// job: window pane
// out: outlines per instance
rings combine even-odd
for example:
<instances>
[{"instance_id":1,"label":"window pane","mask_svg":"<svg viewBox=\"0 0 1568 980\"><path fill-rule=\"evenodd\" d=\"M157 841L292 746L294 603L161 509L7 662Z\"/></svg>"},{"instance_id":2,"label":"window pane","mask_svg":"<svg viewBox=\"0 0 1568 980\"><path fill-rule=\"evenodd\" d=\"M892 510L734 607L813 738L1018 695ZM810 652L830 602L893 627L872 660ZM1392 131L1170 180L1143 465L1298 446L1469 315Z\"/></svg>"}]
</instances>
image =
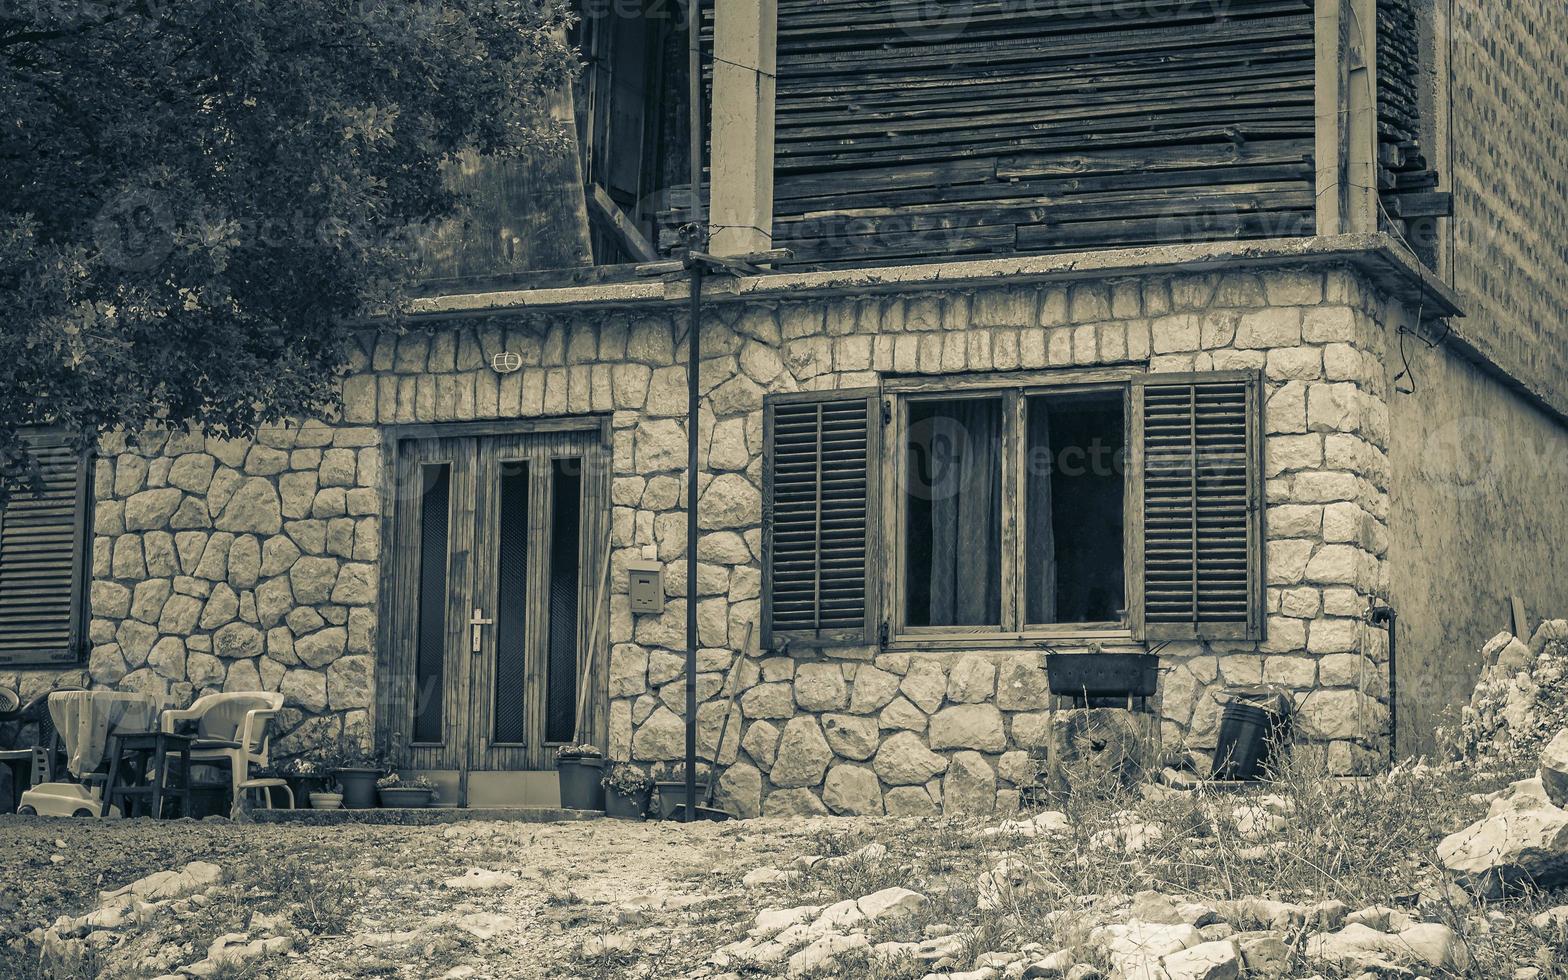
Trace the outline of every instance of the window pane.
<instances>
[{"instance_id":1,"label":"window pane","mask_svg":"<svg viewBox=\"0 0 1568 980\"><path fill-rule=\"evenodd\" d=\"M1124 562L1125 405L1122 391L1055 394L1028 399L1027 504L1024 548L1026 615L1029 624L1110 622L1121 620L1126 604Z\"/></svg>"},{"instance_id":2,"label":"window pane","mask_svg":"<svg viewBox=\"0 0 1568 980\"><path fill-rule=\"evenodd\" d=\"M443 463L425 465L422 470L421 539L415 705L413 740L417 743L440 743L444 741L443 717L444 675L446 656L446 623L449 509L451 465Z\"/></svg>"},{"instance_id":3,"label":"window pane","mask_svg":"<svg viewBox=\"0 0 1568 980\"><path fill-rule=\"evenodd\" d=\"M529 537L529 467L527 461L503 461L500 465L500 517L497 577L498 603L495 615L496 633L494 680L495 696L492 741L496 743L520 743L525 741L527 576Z\"/></svg>"},{"instance_id":4,"label":"window pane","mask_svg":"<svg viewBox=\"0 0 1568 980\"><path fill-rule=\"evenodd\" d=\"M563 743L575 739L578 662L578 593L582 478L582 460L574 459L556 459L552 463L553 488L549 601L549 647L546 681L546 741Z\"/></svg>"},{"instance_id":5,"label":"window pane","mask_svg":"<svg viewBox=\"0 0 1568 980\"><path fill-rule=\"evenodd\" d=\"M904 546L907 602L906 621L910 626L1000 626L1002 402L996 398L910 402L904 488L908 516Z\"/></svg>"}]
</instances>

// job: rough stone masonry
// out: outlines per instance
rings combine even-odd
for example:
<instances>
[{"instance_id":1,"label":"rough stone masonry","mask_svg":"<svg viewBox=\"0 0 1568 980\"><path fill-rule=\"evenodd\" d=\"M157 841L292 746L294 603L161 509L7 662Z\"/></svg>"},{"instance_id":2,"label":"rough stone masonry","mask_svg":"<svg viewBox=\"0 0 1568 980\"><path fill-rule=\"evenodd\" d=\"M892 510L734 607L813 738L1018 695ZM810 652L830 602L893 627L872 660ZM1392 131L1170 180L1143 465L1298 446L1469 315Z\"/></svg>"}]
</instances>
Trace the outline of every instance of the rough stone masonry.
<instances>
[{"instance_id":1,"label":"rough stone masonry","mask_svg":"<svg viewBox=\"0 0 1568 980\"><path fill-rule=\"evenodd\" d=\"M283 753L307 735L371 732L383 509L381 424L602 414L613 419L613 570L606 688L609 756L649 763L682 756L686 386L679 312L666 307L523 313L364 338L345 381L342 420L262 431L254 440L225 441L180 433L106 437L96 469L90 662L85 670L0 677L28 693L66 682L166 691L183 701L208 691L266 689L285 694ZM1272 682L1296 692L1300 732L1345 772L1369 769L1386 749L1386 650L1382 635L1360 620L1370 598L1388 595L1388 420L1381 338L1400 308L1352 270L1336 266L917 291L868 297L713 303L703 327L698 671L702 752L712 756L727 693L724 669L761 607L762 403L766 393L873 385L881 373L1001 372L1092 365L1146 365L1151 372L1260 369L1266 374L1267 642L1178 644L1165 648L1159 708L1165 744L1213 747L1223 686ZM1009 808L1032 773L1027 754L1045 734L1046 684L1038 652L883 653L857 648L832 655L750 656L738 671L740 719L719 751L722 798L739 813L902 813ZM668 604L660 617L630 614L623 565L650 544L667 563ZM522 356L523 370L499 376L486 365L502 349Z\"/></svg>"}]
</instances>

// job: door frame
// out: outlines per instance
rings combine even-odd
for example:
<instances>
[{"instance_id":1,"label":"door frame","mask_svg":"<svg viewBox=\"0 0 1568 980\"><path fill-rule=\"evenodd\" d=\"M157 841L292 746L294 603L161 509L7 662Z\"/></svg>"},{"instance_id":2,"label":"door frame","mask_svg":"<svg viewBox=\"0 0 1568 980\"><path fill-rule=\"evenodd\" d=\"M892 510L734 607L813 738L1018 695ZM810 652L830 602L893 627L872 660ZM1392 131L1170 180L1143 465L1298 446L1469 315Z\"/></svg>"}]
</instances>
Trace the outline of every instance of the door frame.
<instances>
[{"instance_id":1,"label":"door frame","mask_svg":"<svg viewBox=\"0 0 1568 980\"><path fill-rule=\"evenodd\" d=\"M406 631L400 643L394 639L407 613L393 608L397 597L398 475L403 462L398 449L407 440L471 438L579 433L597 434L603 465L585 473L585 479L603 481L599 498L608 502L603 515L583 514L587 554L605 555L612 522L608 504L613 472L612 424L609 414L468 422L397 424L380 427L383 464L380 485L380 559L378 563L377 642L374 664L376 694L371 717L375 745L395 758L406 757L412 733L402 732L404 715L410 710L413 667ZM591 741L602 746L608 737L608 705L609 595L614 585L606 579L605 596L594 597L592 615L599 617L599 651L584 682L591 688L584 709ZM457 776L465 799L470 754L465 743L459 754L462 761ZM596 591L604 570L584 565L581 572Z\"/></svg>"}]
</instances>

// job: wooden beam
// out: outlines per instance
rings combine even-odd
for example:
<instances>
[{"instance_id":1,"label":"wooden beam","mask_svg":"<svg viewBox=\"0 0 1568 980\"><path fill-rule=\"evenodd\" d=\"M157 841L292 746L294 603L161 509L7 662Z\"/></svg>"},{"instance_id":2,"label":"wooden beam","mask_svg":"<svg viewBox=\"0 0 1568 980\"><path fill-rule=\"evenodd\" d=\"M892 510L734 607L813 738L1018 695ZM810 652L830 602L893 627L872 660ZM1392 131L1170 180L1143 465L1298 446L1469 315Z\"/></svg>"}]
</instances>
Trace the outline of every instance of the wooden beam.
<instances>
[{"instance_id":1,"label":"wooden beam","mask_svg":"<svg viewBox=\"0 0 1568 980\"><path fill-rule=\"evenodd\" d=\"M1315 68L1315 84L1316 232L1320 237L1345 233L1345 167L1348 106L1345 52L1348 15L1344 0L1315 0L1314 22L1316 59Z\"/></svg>"},{"instance_id":2,"label":"wooden beam","mask_svg":"<svg viewBox=\"0 0 1568 980\"><path fill-rule=\"evenodd\" d=\"M639 262L656 262L659 257L656 249L599 184L595 183L588 190L588 204L597 219L615 234L628 253Z\"/></svg>"}]
</instances>

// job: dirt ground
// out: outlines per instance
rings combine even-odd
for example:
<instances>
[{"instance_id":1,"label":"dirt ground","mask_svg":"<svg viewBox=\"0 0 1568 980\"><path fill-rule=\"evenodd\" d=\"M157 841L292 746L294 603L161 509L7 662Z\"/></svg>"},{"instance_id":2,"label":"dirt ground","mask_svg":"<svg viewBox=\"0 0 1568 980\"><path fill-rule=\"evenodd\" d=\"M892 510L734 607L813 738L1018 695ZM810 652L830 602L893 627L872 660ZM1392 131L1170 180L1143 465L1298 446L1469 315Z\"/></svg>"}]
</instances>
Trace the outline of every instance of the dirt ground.
<instances>
[{"instance_id":1,"label":"dirt ground","mask_svg":"<svg viewBox=\"0 0 1568 980\"><path fill-rule=\"evenodd\" d=\"M200 959L209 942L225 932L244 931L252 913L288 916L295 927L295 949L284 957L260 961L235 976L289 978L394 976L417 978L623 976L632 961L653 967L659 976L678 976L696 968L715 946L729 939L755 912L739 881L748 869L785 863L841 821L751 821L743 824L630 823L606 820L557 824L474 822L425 827L236 825L225 821L97 822L0 817L0 977L37 977L37 948L22 949L23 936L63 915L81 915L97 905L97 892L121 887L147 874L201 860L220 865L225 878L210 904L171 923L158 920L158 946L184 952L141 966L108 956L93 970L101 975L148 976ZM594 938L613 937L603 953L593 953ZM477 871L471 882L445 883ZM630 940L636 952L616 948Z\"/></svg>"}]
</instances>

